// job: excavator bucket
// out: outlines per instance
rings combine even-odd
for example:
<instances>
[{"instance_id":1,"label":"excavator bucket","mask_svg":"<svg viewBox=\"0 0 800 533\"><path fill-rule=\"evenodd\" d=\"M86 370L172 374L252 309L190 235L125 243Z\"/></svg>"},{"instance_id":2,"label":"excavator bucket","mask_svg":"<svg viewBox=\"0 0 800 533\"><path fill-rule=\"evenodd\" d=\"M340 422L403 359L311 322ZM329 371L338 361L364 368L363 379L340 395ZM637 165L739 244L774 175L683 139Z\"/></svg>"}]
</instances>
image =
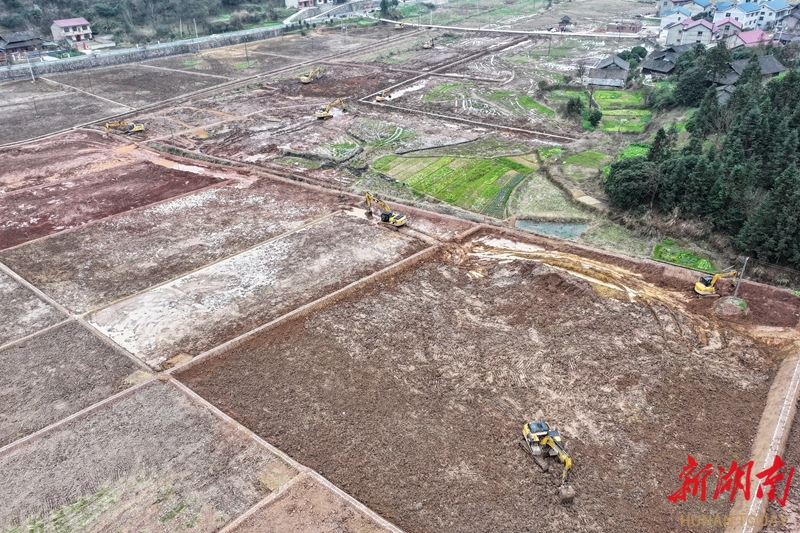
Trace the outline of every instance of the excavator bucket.
<instances>
[{"instance_id":1,"label":"excavator bucket","mask_svg":"<svg viewBox=\"0 0 800 533\"><path fill-rule=\"evenodd\" d=\"M560 503L565 504L571 503L574 499L575 495L575 491L573 487L568 483L564 483L559 487L559 491Z\"/></svg>"}]
</instances>

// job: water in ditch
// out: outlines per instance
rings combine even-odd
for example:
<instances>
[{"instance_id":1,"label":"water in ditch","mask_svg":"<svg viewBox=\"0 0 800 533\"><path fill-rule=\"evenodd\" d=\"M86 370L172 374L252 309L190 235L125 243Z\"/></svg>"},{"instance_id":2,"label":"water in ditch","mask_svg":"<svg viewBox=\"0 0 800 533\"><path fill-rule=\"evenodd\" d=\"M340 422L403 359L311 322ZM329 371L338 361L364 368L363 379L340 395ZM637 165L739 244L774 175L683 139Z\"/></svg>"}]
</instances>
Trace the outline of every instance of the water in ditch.
<instances>
[{"instance_id":1,"label":"water in ditch","mask_svg":"<svg viewBox=\"0 0 800 533\"><path fill-rule=\"evenodd\" d=\"M575 223L541 222L530 220L522 219L516 221L515 227L523 230L530 231L542 234L551 235L562 238L571 239L577 238L587 228L587 224Z\"/></svg>"}]
</instances>

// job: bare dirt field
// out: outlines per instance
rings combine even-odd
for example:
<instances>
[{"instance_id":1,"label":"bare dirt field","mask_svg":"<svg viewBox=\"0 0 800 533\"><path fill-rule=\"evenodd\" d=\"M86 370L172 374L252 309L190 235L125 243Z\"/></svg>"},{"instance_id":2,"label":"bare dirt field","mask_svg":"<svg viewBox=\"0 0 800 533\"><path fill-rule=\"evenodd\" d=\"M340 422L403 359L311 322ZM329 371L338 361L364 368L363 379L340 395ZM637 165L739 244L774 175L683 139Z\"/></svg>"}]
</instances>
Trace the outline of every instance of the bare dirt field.
<instances>
[{"instance_id":1,"label":"bare dirt field","mask_svg":"<svg viewBox=\"0 0 800 533\"><path fill-rule=\"evenodd\" d=\"M3 143L20 141L68 128L119 113L127 111L128 107L103 100L82 92L66 89L38 79L34 84L29 80L4 83L0 84L0 111L3 117Z\"/></svg>"},{"instance_id":2,"label":"bare dirt field","mask_svg":"<svg viewBox=\"0 0 800 533\"><path fill-rule=\"evenodd\" d=\"M192 173L146 161L123 157L109 157L109 148L105 147L99 154L104 156L104 162L91 164L81 168L71 167L68 180L41 187L22 189L0 196L0 217L6 221L0 229L0 250L53 233L69 229L125 211L157 202L195 190L222 181L212 176ZM0 153L0 166L5 162Z\"/></svg>"},{"instance_id":3,"label":"bare dirt field","mask_svg":"<svg viewBox=\"0 0 800 533\"><path fill-rule=\"evenodd\" d=\"M74 320L0 352L0 402L4 407L0 415L0 447L53 423L122 390L131 384L125 382L140 368L127 357L115 351Z\"/></svg>"},{"instance_id":4,"label":"bare dirt field","mask_svg":"<svg viewBox=\"0 0 800 533\"><path fill-rule=\"evenodd\" d=\"M140 107L161 102L170 98L220 84L223 80L213 77L184 72L153 69L134 64L123 65L123 66L47 75L47 79L68 86L75 87L118 103L132 107Z\"/></svg>"},{"instance_id":5,"label":"bare dirt field","mask_svg":"<svg viewBox=\"0 0 800 533\"><path fill-rule=\"evenodd\" d=\"M61 234L0 253L0 259L22 276L72 310L85 312L177 277L300 226L336 209L336 196L287 183L251 177L252 181L214 188L94 224L76 231Z\"/></svg>"},{"instance_id":6,"label":"bare dirt field","mask_svg":"<svg viewBox=\"0 0 800 533\"><path fill-rule=\"evenodd\" d=\"M342 213L157 288L125 300L95 313L89 320L108 336L157 370L163 362L179 354L193 356L394 263L420 250L425 244L386 228Z\"/></svg>"},{"instance_id":7,"label":"bare dirt field","mask_svg":"<svg viewBox=\"0 0 800 533\"><path fill-rule=\"evenodd\" d=\"M297 474L296 470L195 403L174 386L154 381L121 400L103 407L57 431L12 449L0 457L0 467L4 481L0 486L4 506L0 511L0 529L26 531L33 527L80 531L181 531L187 529L203 532L217 531L232 519Z\"/></svg>"},{"instance_id":8,"label":"bare dirt field","mask_svg":"<svg viewBox=\"0 0 800 533\"><path fill-rule=\"evenodd\" d=\"M780 485L781 490L777 491L776 496L781 499L786 498L784 507L775 500L762 510L769 516L775 516L781 521L780 525L773 525L762 530L766 533L793 532L800 530L800 426L795 418L784 453L780 456L787 466L781 471L788 476L788 469L793 468L794 472L788 494L783 493L784 484ZM757 465L756 471L761 470L761 465Z\"/></svg>"},{"instance_id":9,"label":"bare dirt field","mask_svg":"<svg viewBox=\"0 0 800 533\"><path fill-rule=\"evenodd\" d=\"M247 53L243 46L235 46L203 51L199 54L188 54L143 62L141 65L145 67L156 67L176 70L196 74L202 74L220 76L219 83L231 79L242 78L279 69L296 62L298 58L290 58L258 53L254 51L253 45L249 43Z\"/></svg>"},{"instance_id":10,"label":"bare dirt field","mask_svg":"<svg viewBox=\"0 0 800 533\"><path fill-rule=\"evenodd\" d=\"M42 329L58 323L66 318L62 313L40 299L27 288L21 285L9 275L0 270L0 346L34 333Z\"/></svg>"},{"instance_id":11,"label":"bare dirt field","mask_svg":"<svg viewBox=\"0 0 800 533\"><path fill-rule=\"evenodd\" d=\"M670 531L678 527L678 513L697 509L695 501L676 507L664 497L679 487L678 476L690 452L720 462L749 455L749 441L732 436L753 434L764 406L754 399L765 396L777 364L763 347L708 318L686 312L674 294L643 281L625 269L573 256L486 238L447 250L438 260L375 285L353 300L261 333L223 355L178 374L189 386L299 461L315 469L402 528L412 531L493 531L500 523L506 531L642 531ZM575 461L572 480L579 496L570 508L557 505L557 473L543 474L518 447L521 421L544 418L561 430ZM306 436L320 426L326 427L326 444L322 449ZM281 403L281 411L264 412L263 405ZM537 508L537 523L530 523L530 507ZM727 509L726 503L712 502L720 513ZM704 432L693 431L700 422Z\"/></svg>"},{"instance_id":12,"label":"bare dirt field","mask_svg":"<svg viewBox=\"0 0 800 533\"><path fill-rule=\"evenodd\" d=\"M259 510L233 529L233 533L263 533L267 526L270 533L327 533L331 532L342 533L378 533L385 530L356 510L346 501L323 486L311 476L303 475L267 506Z\"/></svg>"}]
</instances>

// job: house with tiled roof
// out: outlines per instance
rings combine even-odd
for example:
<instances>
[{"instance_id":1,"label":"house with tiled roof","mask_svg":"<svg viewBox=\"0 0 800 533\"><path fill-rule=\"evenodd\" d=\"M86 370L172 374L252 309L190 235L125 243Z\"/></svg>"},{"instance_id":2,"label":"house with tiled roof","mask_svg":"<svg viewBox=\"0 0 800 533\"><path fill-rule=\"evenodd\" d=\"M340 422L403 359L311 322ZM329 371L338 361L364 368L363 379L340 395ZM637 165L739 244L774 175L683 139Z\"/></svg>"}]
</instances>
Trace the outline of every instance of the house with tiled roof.
<instances>
[{"instance_id":1,"label":"house with tiled roof","mask_svg":"<svg viewBox=\"0 0 800 533\"><path fill-rule=\"evenodd\" d=\"M689 11L682 7L678 7L663 13L661 17L660 28L662 29L668 26L682 21L688 18L692 18L692 14Z\"/></svg>"},{"instance_id":2,"label":"house with tiled roof","mask_svg":"<svg viewBox=\"0 0 800 533\"><path fill-rule=\"evenodd\" d=\"M733 86L737 84L739 78L749 63L750 59L743 59L728 63L730 70L722 74L715 79L708 78L719 86ZM762 76L766 79L774 77L788 69L773 55L764 55L757 58Z\"/></svg>"},{"instance_id":3,"label":"house with tiled roof","mask_svg":"<svg viewBox=\"0 0 800 533\"><path fill-rule=\"evenodd\" d=\"M757 4L750 2L736 4L729 2L721 2L717 4L714 14L713 22L715 23L727 18L731 18L741 23L744 30L756 29L761 10L761 7Z\"/></svg>"},{"instance_id":4,"label":"house with tiled roof","mask_svg":"<svg viewBox=\"0 0 800 533\"><path fill-rule=\"evenodd\" d=\"M800 27L800 3L791 10L789 14L776 22L776 31L791 31L796 28Z\"/></svg>"},{"instance_id":5,"label":"house with tiled roof","mask_svg":"<svg viewBox=\"0 0 800 533\"><path fill-rule=\"evenodd\" d=\"M630 66L628 62L616 55L601 60L596 64L594 68L589 69L586 77L588 85L604 87L611 87L624 88Z\"/></svg>"},{"instance_id":6,"label":"house with tiled roof","mask_svg":"<svg viewBox=\"0 0 800 533\"><path fill-rule=\"evenodd\" d=\"M742 47L750 47L768 44L772 41L772 38L759 28L747 31L743 31L726 39L726 45L728 49L732 49Z\"/></svg>"},{"instance_id":7,"label":"house with tiled roof","mask_svg":"<svg viewBox=\"0 0 800 533\"><path fill-rule=\"evenodd\" d=\"M666 41L667 45L700 44L708 45L711 42L713 34L713 24L704 19L693 20L691 19L686 19L683 21L664 28Z\"/></svg>"},{"instance_id":8,"label":"house with tiled roof","mask_svg":"<svg viewBox=\"0 0 800 533\"><path fill-rule=\"evenodd\" d=\"M89 21L81 17L68 19L54 20L51 26L51 32L53 36L53 40L57 42L64 40L70 41L74 43L93 39Z\"/></svg>"},{"instance_id":9,"label":"house with tiled roof","mask_svg":"<svg viewBox=\"0 0 800 533\"><path fill-rule=\"evenodd\" d=\"M757 28L770 29L776 27L777 22L786 17L792 12L793 7L784 0L773 0L766 2L760 3L760 9L759 18L757 24Z\"/></svg>"},{"instance_id":10,"label":"house with tiled roof","mask_svg":"<svg viewBox=\"0 0 800 533\"><path fill-rule=\"evenodd\" d=\"M727 18L721 20L713 25L714 40L724 40L742 31L742 24L739 22L731 18Z\"/></svg>"},{"instance_id":11,"label":"house with tiled roof","mask_svg":"<svg viewBox=\"0 0 800 533\"><path fill-rule=\"evenodd\" d=\"M22 52L35 50L41 48L43 40L35 31L22 31L20 32L6 33L0 34L0 59L5 60L7 55L13 56Z\"/></svg>"},{"instance_id":12,"label":"house with tiled roof","mask_svg":"<svg viewBox=\"0 0 800 533\"><path fill-rule=\"evenodd\" d=\"M663 50L659 51L655 51L648 55L641 65L643 74L650 75L656 78L662 78L667 76L674 70L678 57L692 49L696 45L692 44L678 45L669 46Z\"/></svg>"}]
</instances>

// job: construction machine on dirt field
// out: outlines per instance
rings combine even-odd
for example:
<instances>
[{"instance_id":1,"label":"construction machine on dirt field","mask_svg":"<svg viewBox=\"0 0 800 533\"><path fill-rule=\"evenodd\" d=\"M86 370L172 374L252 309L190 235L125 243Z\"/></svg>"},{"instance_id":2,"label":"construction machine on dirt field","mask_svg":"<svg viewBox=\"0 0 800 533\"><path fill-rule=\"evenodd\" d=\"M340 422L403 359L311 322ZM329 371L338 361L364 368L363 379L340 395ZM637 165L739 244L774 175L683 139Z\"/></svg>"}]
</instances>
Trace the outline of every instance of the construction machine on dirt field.
<instances>
[{"instance_id":1,"label":"construction machine on dirt field","mask_svg":"<svg viewBox=\"0 0 800 533\"><path fill-rule=\"evenodd\" d=\"M301 83L306 84L310 83L315 77L319 77L322 71L320 67L318 67L303 75L299 78Z\"/></svg>"},{"instance_id":2,"label":"construction machine on dirt field","mask_svg":"<svg viewBox=\"0 0 800 533\"><path fill-rule=\"evenodd\" d=\"M434 46L434 39L432 38L430 39L424 43L423 42L422 48L425 49L432 49Z\"/></svg>"},{"instance_id":3,"label":"construction machine on dirt field","mask_svg":"<svg viewBox=\"0 0 800 533\"><path fill-rule=\"evenodd\" d=\"M380 94L375 97L376 102L382 102L390 98L390 92L388 89L384 90L380 93Z\"/></svg>"},{"instance_id":4,"label":"construction machine on dirt field","mask_svg":"<svg viewBox=\"0 0 800 533\"><path fill-rule=\"evenodd\" d=\"M539 421L523 424L523 439L521 446L532 455L537 464L546 472L550 467L547 457L556 457L564 466L562 477L562 482L559 487L559 494L561 503L572 503L576 493L569 482L569 473L572 466L572 460L561 441L561 437L557 430L551 429L547 422Z\"/></svg>"},{"instance_id":5,"label":"construction machine on dirt field","mask_svg":"<svg viewBox=\"0 0 800 533\"><path fill-rule=\"evenodd\" d=\"M716 294L716 285L719 280L725 278L731 278L733 282L738 275L738 271L734 270L731 271L717 274L713 276L709 275L702 276L699 281L695 284L694 289L697 293L704 296Z\"/></svg>"},{"instance_id":6,"label":"construction machine on dirt field","mask_svg":"<svg viewBox=\"0 0 800 533\"><path fill-rule=\"evenodd\" d=\"M367 208L366 216L371 217L372 215L372 204L376 205L381 209L380 218L382 223L394 228L399 228L405 225L407 221L406 215L394 212L391 209L385 202L375 197L367 191L365 197Z\"/></svg>"},{"instance_id":7,"label":"construction machine on dirt field","mask_svg":"<svg viewBox=\"0 0 800 533\"><path fill-rule=\"evenodd\" d=\"M118 121L120 122L106 123L105 126L105 134L108 135L111 128L117 128L121 129L123 134L129 134L139 132L144 132L146 128L144 123L136 122L128 123L124 121Z\"/></svg>"},{"instance_id":8,"label":"construction machine on dirt field","mask_svg":"<svg viewBox=\"0 0 800 533\"><path fill-rule=\"evenodd\" d=\"M330 112L332 108L338 105L341 105L343 111L347 111L346 107L344 106L344 102L342 98L339 98L335 101L330 103L316 111L316 117L319 119L325 119L329 118L333 116Z\"/></svg>"}]
</instances>

